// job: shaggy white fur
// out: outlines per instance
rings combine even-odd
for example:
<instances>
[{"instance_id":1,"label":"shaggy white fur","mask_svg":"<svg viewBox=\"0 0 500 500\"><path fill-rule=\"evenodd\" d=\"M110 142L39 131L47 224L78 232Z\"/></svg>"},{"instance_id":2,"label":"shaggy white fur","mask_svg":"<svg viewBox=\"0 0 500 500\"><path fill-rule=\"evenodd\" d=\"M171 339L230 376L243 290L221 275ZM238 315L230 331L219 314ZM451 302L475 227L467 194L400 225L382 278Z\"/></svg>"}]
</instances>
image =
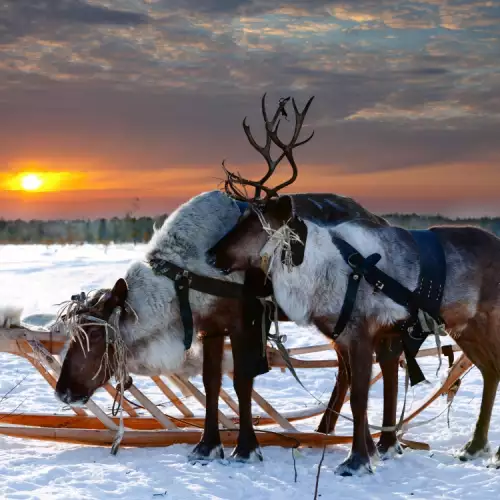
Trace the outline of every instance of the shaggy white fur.
<instances>
[{"instance_id":1,"label":"shaggy white fur","mask_svg":"<svg viewBox=\"0 0 500 500\"><path fill-rule=\"evenodd\" d=\"M149 375L170 372L182 373L188 376L200 373L202 368L202 346L195 337L191 349L186 352L183 345L184 332L173 282L168 278L156 275L147 263L138 261L131 264L125 277L128 287L128 303L137 315L137 319L129 318L121 323L120 328L130 353L127 361L129 372ZM206 252L235 225L240 215L240 210L235 202L219 191L210 191L196 196L181 206L169 216L161 228L155 232L147 250L147 257L159 257L198 274L215 277L229 281L243 282L243 273L237 273L224 277L206 262ZM190 302L197 330L196 319L209 313L216 303L217 297L190 290ZM224 371L232 371L232 356L226 351L223 366Z\"/></svg>"},{"instance_id":2,"label":"shaggy white fur","mask_svg":"<svg viewBox=\"0 0 500 500\"><path fill-rule=\"evenodd\" d=\"M22 307L12 306L0 306L0 327L7 328L14 326L21 326L21 317L23 309Z\"/></svg>"}]
</instances>

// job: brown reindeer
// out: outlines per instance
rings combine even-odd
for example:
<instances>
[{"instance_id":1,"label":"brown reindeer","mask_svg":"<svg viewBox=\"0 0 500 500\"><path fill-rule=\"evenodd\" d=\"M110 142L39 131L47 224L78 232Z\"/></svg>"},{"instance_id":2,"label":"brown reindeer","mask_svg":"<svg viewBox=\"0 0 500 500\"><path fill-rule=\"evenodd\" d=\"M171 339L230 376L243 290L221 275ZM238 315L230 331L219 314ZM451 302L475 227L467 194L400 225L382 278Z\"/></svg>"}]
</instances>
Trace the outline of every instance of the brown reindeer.
<instances>
[{"instance_id":1,"label":"brown reindeer","mask_svg":"<svg viewBox=\"0 0 500 500\"><path fill-rule=\"evenodd\" d=\"M261 267L263 254L273 257L273 266L269 271L277 302L290 319L300 324L315 324L326 336L331 336L340 315L350 273L354 272L342 255L339 240L345 241L363 257L375 254L382 256L377 267L410 290L417 288L420 267L417 246L410 233L401 228L377 226L360 220L346 222L334 227L321 226L306 220L307 240L303 262L297 267L287 268L280 259L282 247L270 238L268 230L277 231L286 226L291 217L289 201L279 199L269 201L259 215L250 214L211 250L216 266L226 272ZM487 451L487 439L491 413L500 376L500 239L482 229L471 227L435 227L430 229L442 245L446 261L446 281L440 314L450 335L483 374L484 386L481 409L472 440L466 444L459 456L464 461ZM370 456L373 450L366 429L366 413L371 364L371 355L375 343L386 333L408 319L409 310L385 295L382 290L374 292L373 285L362 279L355 308L348 324L336 341L337 349L347 354L350 366L351 405L354 421L354 438L351 456L337 469L340 474L349 475L364 468L369 471ZM384 378L384 394L387 381L395 388L395 376ZM500 449L496 455L496 463L500 466ZM262 225L269 225L266 231Z\"/></svg>"},{"instance_id":2,"label":"brown reindeer","mask_svg":"<svg viewBox=\"0 0 500 500\"><path fill-rule=\"evenodd\" d=\"M295 148L308 142L313 136L313 131L307 139L299 140L305 116L313 98L309 99L303 110L299 111L292 98L295 120L292 137L288 143L283 142L278 135L279 119L289 98L283 99L273 117L269 119L266 108L264 93L261 104L266 134L265 146L260 146L255 140L248 125L243 121L244 131L250 143L265 159L267 166L266 174L258 181L247 180L223 166L226 176L225 188L228 195L240 201L248 202L251 206L242 217L239 223L221 242L208 252L207 258L213 265L225 267L223 262L228 262L228 273L232 270L233 262L218 255L219 248L234 244L240 235L247 246L244 256L253 256L263 247L268 237L262 225L268 210L273 209L281 223L276 226L272 223L271 231L286 224L304 240L307 236L307 227L302 218L331 226L347 221L360 221L374 227L385 227L390 226L386 220L371 213L350 198L331 194L299 194L277 197L279 191L293 183L297 177L298 170L293 154ZM390 339L398 334L388 329L384 336L380 336L374 349L381 355L379 359L384 381L384 408L383 427L392 429L383 431L377 446L379 452L384 458L394 453L402 453L394 428L396 419L398 362L401 350L391 348L397 344ZM351 380L349 353L343 344L333 343L339 360L338 378L327 408L317 430L324 433L333 432ZM292 169L291 177L274 187L264 185L275 172L277 167L285 157ZM305 246L303 242L292 240L290 244L292 262L299 267L304 256ZM262 261L260 257L256 260L236 264L242 268L260 270ZM366 446L371 456L377 452L367 426L365 424ZM271 156L271 148L273 144L282 151L275 161ZM325 333L324 318L317 318L314 324ZM246 188L252 188L256 191L251 198Z\"/></svg>"},{"instance_id":3,"label":"brown reindeer","mask_svg":"<svg viewBox=\"0 0 500 500\"><path fill-rule=\"evenodd\" d=\"M386 334L400 331L401 325L409 325L419 310L429 313L437 322L442 321L448 332L483 375L484 387L480 413L472 440L467 443L458 455L462 461L473 458L488 450L487 438L492 409L500 377L500 239L482 229L471 227L435 227L423 232L412 232L359 218L332 225L295 217L292 197L274 198L277 189L260 187L267 195L262 203L255 203L234 229L218 242L209 252L210 261L225 273L265 267L272 282L277 303L288 317L299 324L313 324L330 338L342 321L348 284L357 279L359 286L351 312L336 339L336 347L343 359L348 359L349 366L346 370L351 388L351 406L354 422L354 438L350 455L337 469L337 474L348 475L371 470L370 459L375 449L368 431L366 414L373 348ZM437 261L442 260L436 271L446 277L429 285L429 296L434 295L435 302L421 298L423 255L427 251ZM394 421L397 365L384 379L384 392L390 401L385 403L384 425L391 425ZM228 173L227 188L237 195L242 193L241 186L256 185L236 174ZM284 151L296 177L297 169L289 148L280 141L272 127L267 126L268 137ZM295 264L289 254L298 233L305 245L300 262ZM500 466L500 448L495 457L495 465ZM418 245L423 239L430 243L428 247ZM406 330L411 335L413 325Z\"/></svg>"}]
</instances>

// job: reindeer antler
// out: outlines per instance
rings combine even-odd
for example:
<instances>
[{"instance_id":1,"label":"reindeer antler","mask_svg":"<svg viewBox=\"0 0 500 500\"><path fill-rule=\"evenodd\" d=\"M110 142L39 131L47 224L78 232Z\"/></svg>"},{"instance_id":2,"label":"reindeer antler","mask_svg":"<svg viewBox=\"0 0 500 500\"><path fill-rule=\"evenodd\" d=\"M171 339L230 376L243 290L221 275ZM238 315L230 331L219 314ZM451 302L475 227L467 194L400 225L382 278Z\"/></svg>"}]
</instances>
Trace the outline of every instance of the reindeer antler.
<instances>
[{"instance_id":1,"label":"reindeer antler","mask_svg":"<svg viewBox=\"0 0 500 500\"><path fill-rule=\"evenodd\" d=\"M302 128L305 117L313 100L314 96L309 99L302 111L298 110L295 100L292 97L292 103L295 115L295 126L293 135L289 143L285 143L278 137L278 131L281 116L287 117L286 106L291 97L281 98L276 111L272 119L268 119L265 100L266 94L262 96L262 113L265 125L266 135L266 141L264 146L260 146L254 139L250 129L246 122L246 116L243 122L243 128L250 143L265 159L268 167L266 174L259 181L253 181L243 178L240 174L228 171L223 161L222 165L227 177L225 183L225 190L228 195L239 200L253 203L258 202L265 202L272 197L277 195L278 191L291 184L296 180L298 172L293 155L293 149L310 141L314 134L314 130L307 139L297 142ZM265 186L265 182L271 177L284 157L288 160L292 169L292 175L288 180L273 188ZM282 151L278 158L274 161L271 156L271 146L273 142ZM255 188L255 195L251 199L245 190L247 186ZM261 198L262 190L266 196Z\"/></svg>"}]
</instances>

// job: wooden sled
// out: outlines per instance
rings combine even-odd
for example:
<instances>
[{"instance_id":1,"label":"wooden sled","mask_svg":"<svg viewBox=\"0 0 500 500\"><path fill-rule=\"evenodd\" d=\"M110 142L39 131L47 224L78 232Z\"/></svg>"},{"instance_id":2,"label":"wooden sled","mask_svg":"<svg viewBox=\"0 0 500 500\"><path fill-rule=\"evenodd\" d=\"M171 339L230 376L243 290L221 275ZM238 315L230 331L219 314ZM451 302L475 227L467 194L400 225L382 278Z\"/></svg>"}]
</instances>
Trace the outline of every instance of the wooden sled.
<instances>
[{"instance_id":1,"label":"wooden sled","mask_svg":"<svg viewBox=\"0 0 500 500\"><path fill-rule=\"evenodd\" d=\"M133 384L125 395L133 397L147 415L139 414L137 407L124 400L123 409L126 414L123 419L125 430L120 446L133 447L145 447L166 446L179 443L194 445L201 439L204 416L195 416L189 407L188 400L194 400L205 407L205 395L186 378L177 375L150 377L167 399L180 413L179 417L164 412ZM73 415L0 413L0 434L8 436L89 445L111 445L118 429L119 418L111 416L91 398L84 408L72 407ZM254 424L261 446L295 447L299 446L320 447L327 445L352 443L352 435L326 435L315 432L300 432L292 423L316 417L324 412L324 407L316 404L311 408L292 412L279 412L254 389L252 399L265 412L254 416ZM23 357L41 374L51 387L55 387L61 364L58 358L66 338L61 334L30 330L26 328L0 329L0 351ZM441 395L453 393L457 381L473 364L462 353L451 368L445 382L420 407L405 418L404 422L409 423ZM231 417L219 411L222 444L226 446L235 446L238 433L238 403L222 388L220 397L234 413ZM288 349L294 368L329 368L339 366L336 360L300 360L296 356L333 349L330 343L316 346ZM271 367L284 370L286 365L277 350L268 347L268 356ZM428 445L400 439L403 445L421 449L429 449ZM419 352L418 357L437 355L437 349L424 349ZM113 399L116 395L115 387L109 382L104 388ZM375 383L382 377L380 373L373 377L371 383ZM459 347L453 346L453 351L460 351ZM180 398L173 388L182 393ZM266 426L273 426L273 430L267 430ZM274 431L276 425L282 430Z\"/></svg>"}]
</instances>

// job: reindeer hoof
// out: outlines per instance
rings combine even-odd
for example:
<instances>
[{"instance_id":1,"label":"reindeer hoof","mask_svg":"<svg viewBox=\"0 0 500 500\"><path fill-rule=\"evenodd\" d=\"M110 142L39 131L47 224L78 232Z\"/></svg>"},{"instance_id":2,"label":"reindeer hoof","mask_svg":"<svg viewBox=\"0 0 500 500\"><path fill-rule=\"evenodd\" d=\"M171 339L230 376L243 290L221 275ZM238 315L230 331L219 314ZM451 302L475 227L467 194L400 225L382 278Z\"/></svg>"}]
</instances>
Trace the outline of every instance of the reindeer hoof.
<instances>
[{"instance_id":1,"label":"reindeer hoof","mask_svg":"<svg viewBox=\"0 0 500 500\"><path fill-rule=\"evenodd\" d=\"M377 444L377 448L379 452L380 457L383 461L394 458L398 455L403 455L403 449L400 443L397 440L391 444L386 443L381 441Z\"/></svg>"},{"instance_id":2,"label":"reindeer hoof","mask_svg":"<svg viewBox=\"0 0 500 500\"><path fill-rule=\"evenodd\" d=\"M339 465L335 470L335 474L345 477L355 476L359 476L367 474L373 474L373 470L371 466L370 459L362 456L358 453L351 453L346 460Z\"/></svg>"},{"instance_id":3,"label":"reindeer hoof","mask_svg":"<svg viewBox=\"0 0 500 500\"><path fill-rule=\"evenodd\" d=\"M495 455L487 465L488 468L500 469L500 447L499 449Z\"/></svg>"},{"instance_id":4,"label":"reindeer hoof","mask_svg":"<svg viewBox=\"0 0 500 500\"><path fill-rule=\"evenodd\" d=\"M201 461L209 461L224 458L224 451L222 445L220 444L214 446L203 442L199 442L193 450L188 456L188 461L195 463Z\"/></svg>"},{"instance_id":5,"label":"reindeer hoof","mask_svg":"<svg viewBox=\"0 0 500 500\"><path fill-rule=\"evenodd\" d=\"M234 462L243 463L254 463L263 461L263 454L260 448L261 447L257 447L253 450L245 450L237 446L232 452L229 460Z\"/></svg>"},{"instance_id":6,"label":"reindeer hoof","mask_svg":"<svg viewBox=\"0 0 500 500\"><path fill-rule=\"evenodd\" d=\"M491 454L491 449L489 443L484 444L480 445L475 444L473 440L470 440L456 455L459 460L464 462L478 458L488 456Z\"/></svg>"}]
</instances>

